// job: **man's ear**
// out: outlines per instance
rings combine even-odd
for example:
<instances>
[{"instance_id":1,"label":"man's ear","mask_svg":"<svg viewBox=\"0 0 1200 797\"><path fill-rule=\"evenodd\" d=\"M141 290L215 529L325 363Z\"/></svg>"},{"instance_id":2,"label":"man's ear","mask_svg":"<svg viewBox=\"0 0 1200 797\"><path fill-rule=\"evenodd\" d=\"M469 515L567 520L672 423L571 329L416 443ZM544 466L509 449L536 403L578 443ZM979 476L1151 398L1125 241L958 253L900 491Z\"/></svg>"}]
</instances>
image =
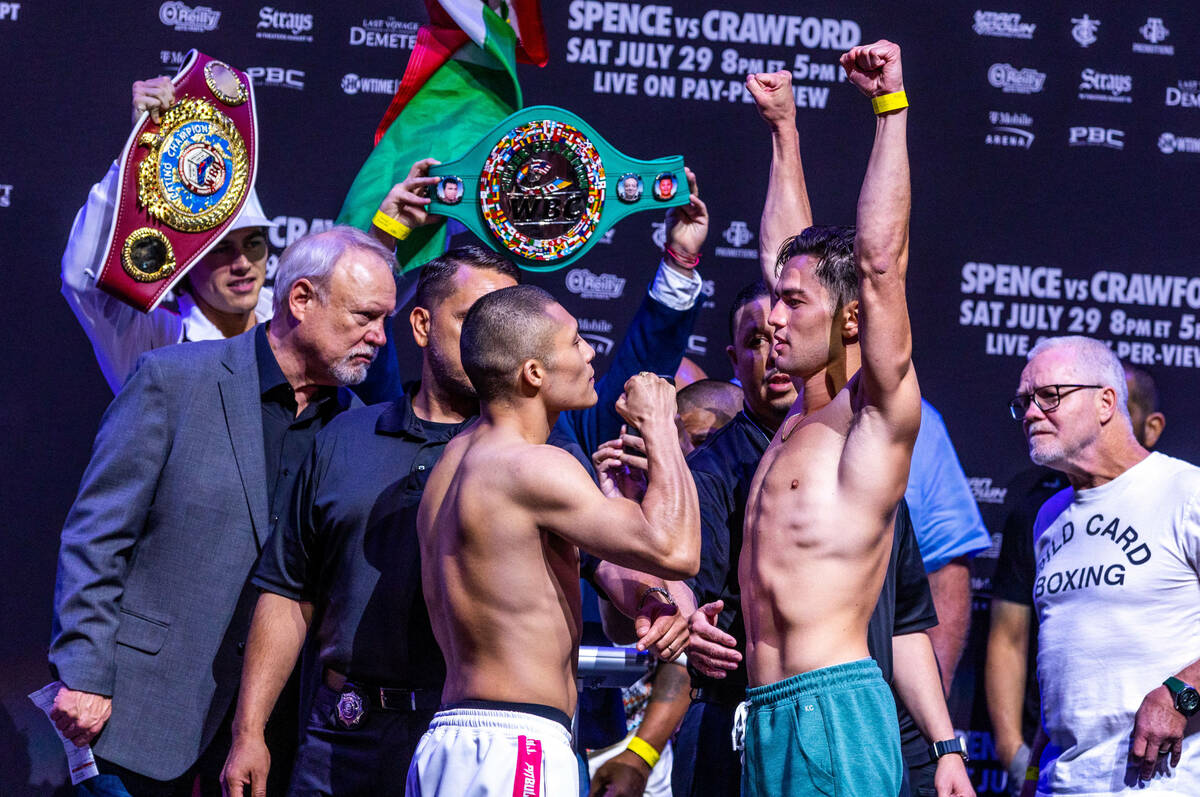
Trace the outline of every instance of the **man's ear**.
<instances>
[{"instance_id":1,"label":"man's ear","mask_svg":"<svg viewBox=\"0 0 1200 797\"><path fill-rule=\"evenodd\" d=\"M294 319L299 322L303 321L308 308L314 303L319 302L319 297L313 284L306 277L294 281L288 296L289 311Z\"/></svg>"},{"instance_id":2,"label":"man's ear","mask_svg":"<svg viewBox=\"0 0 1200 797\"><path fill-rule=\"evenodd\" d=\"M1146 417L1143 424L1143 446L1147 449L1153 449L1165 428L1166 419L1163 413L1159 412L1155 412Z\"/></svg>"},{"instance_id":3,"label":"man's ear","mask_svg":"<svg viewBox=\"0 0 1200 797\"><path fill-rule=\"evenodd\" d=\"M737 362L737 358L735 349L733 345L729 345L724 349L729 359L731 366L736 370Z\"/></svg>"},{"instance_id":4,"label":"man's ear","mask_svg":"<svg viewBox=\"0 0 1200 797\"><path fill-rule=\"evenodd\" d=\"M535 393L542 387L546 376L545 368L542 362L534 357L525 361L521 367L520 377L522 392L528 395Z\"/></svg>"},{"instance_id":5,"label":"man's ear","mask_svg":"<svg viewBox=\"0 0 1200 797\"><path fill-rule=\"evenodd\" d=\"M1097 400L1100 417L1099 419L1101 424L1107 423L1113 418L1117 411L1118 403L1117 392L1111 387L1105 387L1099 391Z\"/></svg>"},{"instance_id":6,"label":"man's ear","mask_svg":"<svg viewBox=\"0 0 1200 797\"><path fill-rule=\"evenodd\" d=\"M419 306L415 306L410 313L409 319L414 340L419 347L424 348L428 347L431 319L431 315L427 309Z\"/></svg>"},{"instance_id":7,"label":"man's ear","mask_svg":"<svg viewBox=\"0 0 1200 797\"><path fill-rule=\"evenodd\" d=\"M859 302L857 299L846 303L839 311L839 318L842 331L843 340L848 343L857 341L859 333L859 325L858 318Z\"/></svg>"}]
</instances>

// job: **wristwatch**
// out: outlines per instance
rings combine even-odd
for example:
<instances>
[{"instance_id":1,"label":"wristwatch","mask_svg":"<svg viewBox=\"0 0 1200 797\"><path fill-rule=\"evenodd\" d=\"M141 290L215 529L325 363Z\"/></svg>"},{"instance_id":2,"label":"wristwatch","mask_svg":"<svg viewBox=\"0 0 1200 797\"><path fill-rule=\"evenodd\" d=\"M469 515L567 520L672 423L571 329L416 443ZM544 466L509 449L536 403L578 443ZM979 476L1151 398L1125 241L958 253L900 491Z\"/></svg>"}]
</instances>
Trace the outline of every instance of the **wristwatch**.
<instances>
[{"instance_id":1,"label":"wristwatch","mask_svg":"<svg viewBox=\"0 0 1200 797\"><path fill-rule=\"evenodd\" d=\"M1200 711L1200 693L1192 686L1172 676L1167 678L1163 683L1173 695L1175 709L1185 716L1190 717Z\"/></svg>"},{"instance_id":2,"label":"wristwatch","mask_svg":"<svg viewBox=\"0 0 1200 797\"><path fill-rule=\"evenodd\" d=\"M962 736L948 740L933 742L930 753L933 761L936 761L942 757L949 754L957 754L961 756L964 762L969 761L965 739Z\"/></svg>"}]
</instances>

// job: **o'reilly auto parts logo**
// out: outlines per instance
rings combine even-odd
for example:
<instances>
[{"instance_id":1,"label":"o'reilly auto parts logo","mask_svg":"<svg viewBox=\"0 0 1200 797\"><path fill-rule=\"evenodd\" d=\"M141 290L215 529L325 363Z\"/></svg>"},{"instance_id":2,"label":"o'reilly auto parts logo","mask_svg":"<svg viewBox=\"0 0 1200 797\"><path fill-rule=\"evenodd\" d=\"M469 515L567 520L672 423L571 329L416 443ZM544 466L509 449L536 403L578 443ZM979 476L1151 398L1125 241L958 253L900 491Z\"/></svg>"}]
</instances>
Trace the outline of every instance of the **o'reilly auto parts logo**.
<instances>
[{"instance_id":1,"label":"o'reilly auto parts logo","mask_svg":"<svg viewBox=\"0 0 1200 797\"><path fill-rule=\"evenodd\" d=\"M1069 128L1068 146L1085 146L1102 147L1119 150L1124 150L1124 131L1117 129L1113 129L1095 126L1073 126Z\"/></svg>"},{"instance_id":2,"label":"o'reilly auto parts logo","mask_svg":"<svg viewBox=\"0 0 1200 797\"><path fill-rule=\"evenodd\" d=\"M396 20L393 16L385 19L363 19L360 25L351 26L349 30L349 45L356 46L376 47L391 49L413 49L419 27L418 22Z\"/></svg>"},{"instance_id":3,"label":"o'reilly auto parts logo","mask_svg":"<svg viewBox=\"0 0 1200 797\"><path fill-rule=\"evenodd\" d=\"M1125 103L1131 103L1132 76L1123 74L1102 73L1090 68L1081 71L1078 98L1084 100Z\"/></svg>"},{"instance_id":4,"label":"o'reilly auto parts logo","mask_svg":"<svg viewBox=\"0 0 1200 797\"><path fill-rule=\"evenodd\" d=\"M974 22L972 29L978 35L982 36L1023 39L1032 39L1036 27L1036 23L1022 23L1020 13L1013 13L977 10L974 14Z\"/></svg>"},{"instance_id":5,"label":"o'reilly auto parts logo","mask_svg":"<svg viewBox=\"0 0 1200 797\"><path fill-rule=\"evenodd\" d=\"M259 18L256 28L256 38L263 39L304 42L313 42L314 14L279 10L269 5L259 9Z\"/></svg>"},{"instance_id":6,"label":"o'reilly auto parts logo","mask_svg":"<svg viewBox=\"0 0 1200 797\"><path fill-rule=\"evenodd\" d=\"M342 90L348 95L365 94L377 94L394 95L400 83L399 79L369 77L362 77L351 72L343 77L341 83Z\"/></svg>"},{"instance_id":7,"label":"o'reilly auto parts logo","mask_svg":"<svg viewBox=\"0 0 1200 797\"><path fill-rule=\"evenodd\" d=\"M1168 132L1163 132L1157 140L1158 149L1164 154L1186 153L1191 154L1200 154L1200 138L1196 137L1181 136Z\"/></svg>"},{"instance_id":8,"label":"o'reilly auto parts logo","mask_svg":"<svg viewBox=\"0 0 1200 797\"><path fill-rule=\"evenodd\" d=\"M1035 137L1032 131L1033 119L1029 114L1000 111L989 111L988 118L991 126L985 138L985 145L1012 148L1030 149Z\"/></svg>"},{"instance_id":9,"label":"o'reilly auto parts logo","mask_svg":"<svg viewBox=\"0 0 1200 797\"><path fill-rule=\"evenodd\" d=\"M570 270L566 275L565 284L568 291L587 299L609 300L621 297L627 280L610 273L596 274L587 269L579 268Z\"/></svg>"},{"instance_id":10,"label":"o'reilly auto parts logo","mask_svg":"<svg viewBox=\"0 0 1200 797\"><path fill-rule=\"evenodd\" d=\"M1031 94L1041 92L1045 83L1046 74L1031 68L1017 68L1008 63L996 63L989 68L987 77L990 85L1001 90L1005 93Z\"/></svg>"},{"instance_id":11,"label":"o'reilly auto parts logo","mask_svg":"<svg viewBox=\"0 0 1200 797\"><path fill-rule=\"evenodd\" d=\"M169 0L161 5L159 11L159 18L161 23L179 32L188 32L192 33L216 31L221 16L221 12L207 6L190 7L186 4L177 0Z\"/></svg>"},{"instance_id":12,"label":"o'reilly auto parts logo","mask_svg":"<svg viewBox=\"0 0 1200 797\"><path fill-rule=\"evenodd\" d=\"M1170 86L1166 88L1165 106L1170 107L1200 108L1200 81L1196 80L1178 81L1177 86Z\"/></svg>"}]
</instances>

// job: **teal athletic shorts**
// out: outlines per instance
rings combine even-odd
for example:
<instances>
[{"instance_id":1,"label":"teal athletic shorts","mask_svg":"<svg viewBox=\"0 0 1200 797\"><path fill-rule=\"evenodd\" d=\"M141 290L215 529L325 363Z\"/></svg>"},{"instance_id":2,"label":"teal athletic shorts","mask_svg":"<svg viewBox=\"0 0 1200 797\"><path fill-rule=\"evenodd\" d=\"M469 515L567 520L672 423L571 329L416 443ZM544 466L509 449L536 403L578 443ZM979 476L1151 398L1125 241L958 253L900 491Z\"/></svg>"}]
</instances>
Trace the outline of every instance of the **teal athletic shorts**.
<instances>
[{"instance_id":1,"label":"teal athletic shorts","mask_svg":"<svg viewBox=\"0 0 1200 797\"><path fill-rule=\"evenodd\" d=\"M832 797L891 797L900 793L903 769L896 708L891 690L874 659L862 659L803 673L777 683L748 688L742 797L795 797L817 795Z\"/></svg>"}]
</instances>

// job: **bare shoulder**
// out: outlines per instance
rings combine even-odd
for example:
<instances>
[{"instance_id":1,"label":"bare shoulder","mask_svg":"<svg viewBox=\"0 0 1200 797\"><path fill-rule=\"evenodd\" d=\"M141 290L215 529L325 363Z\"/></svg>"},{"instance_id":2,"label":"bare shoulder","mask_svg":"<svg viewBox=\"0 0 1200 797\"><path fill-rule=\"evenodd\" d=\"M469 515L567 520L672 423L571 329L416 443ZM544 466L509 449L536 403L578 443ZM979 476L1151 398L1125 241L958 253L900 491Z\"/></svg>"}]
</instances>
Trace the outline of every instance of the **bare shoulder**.
<instances>
[{"instance_id":1,"label":"bare shoulder","mask_svg":"<svg viewBox=\"0 0 1200 797\"><path fill-rule=\"evenodd\" d=\"M552 445L526 445L506 452L506 469L512 480L512 487L540 503L568 503L583 490L598 490L587 471L569 452Z\"/></svg>"}]
</instances>

